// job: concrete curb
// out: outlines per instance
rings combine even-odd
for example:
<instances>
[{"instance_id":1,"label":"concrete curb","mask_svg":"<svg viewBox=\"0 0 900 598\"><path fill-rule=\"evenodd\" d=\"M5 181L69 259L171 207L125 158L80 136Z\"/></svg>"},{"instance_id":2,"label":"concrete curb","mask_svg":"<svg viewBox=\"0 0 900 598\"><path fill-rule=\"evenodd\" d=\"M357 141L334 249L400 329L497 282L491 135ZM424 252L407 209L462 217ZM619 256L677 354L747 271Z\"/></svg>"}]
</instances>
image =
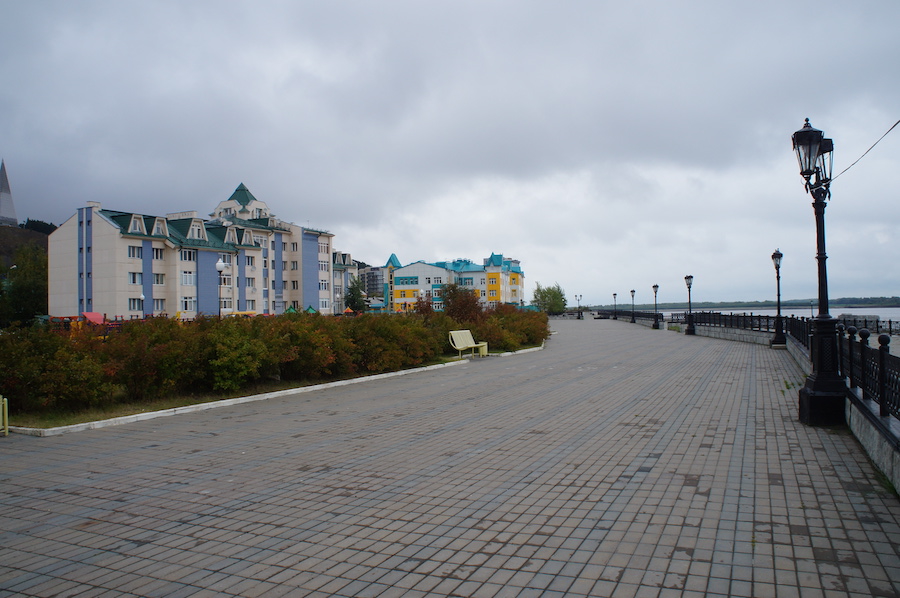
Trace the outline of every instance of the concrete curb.
<instances>
[{"instance_id":1,"label":"concrete curb","mask_svg":"<svg viewBox=\"0 0 900 598\"><path fill-rule=\"evenodd\" d=\"M302 387L204 403L95 421L51 428L35 428L16 426L9 426L9 431L18 434L40 437L47 437L132 423L140 421L231 406L319 390L427 371L468 363L470 358L447 363L373 375ZM489 357L502 357L542 350L545 346L526 349L520 351L489 355Z\"/></svg>"}]
</instances>

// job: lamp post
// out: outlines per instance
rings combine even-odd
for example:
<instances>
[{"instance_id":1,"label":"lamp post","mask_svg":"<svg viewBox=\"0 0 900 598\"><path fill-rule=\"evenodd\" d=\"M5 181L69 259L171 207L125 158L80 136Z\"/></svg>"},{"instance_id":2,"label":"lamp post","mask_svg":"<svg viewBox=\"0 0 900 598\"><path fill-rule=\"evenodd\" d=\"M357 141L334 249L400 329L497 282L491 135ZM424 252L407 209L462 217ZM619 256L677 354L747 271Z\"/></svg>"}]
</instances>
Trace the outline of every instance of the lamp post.
<instances>
[{"instance_id":1,"label":"lamp post","mask_svg":"<svg viewBox=\"0 0 900 598\"><path fill-rule=\"evenodd\" d=\"M617 320L617 305L616 303L617 293L613 293L614 305L614 315L612 319Z\"/></svg>"},{"instance_id":2,"label":"lamp post","mask_svg":"<svg viewBox=\"0 0 900 598\"><path fill-rule=\"evenodd\" d=\"M684 277L688 292L688 310L686 327L685 334L688 335L695 335L695 329L692 316L691 297L691 291L693 279L693 275L688 275Z\"/></svg>"},{"instance_id":3,"label":"lamp post","mask_svg":"<svg viewBox=\"0 0 900 598\"><path fill-rule=\"evenodd\" d=\"M783 255L778 248L771 256L775 268L776 274L777 310L775 322L775 334L769 345L774 348L786 348L786 340L783 329L783 320L781 312L780 274L780 269Z\"/></svg>"},{"instance_id":4,"label":"lamp post","mask_svg":"<svg viewBox=\"0 0 900 598\"><path fill-rule=\"evenodd\" d=\"M635 289L630 291L632 302L631 318L630 323L634 323L636 322L635 317L635 309L634 305Z\"/></svg>"},{"instance_id":5,"label":"lamp post","mask_svg":"<svg viewBox=\"0 0 900 598\"><path fill-rule=\"evenodd\" d=\"M218 273L217 288L218 312L218 316L221 320L222 310L222 300L221 296L222 280L222 274L226 267L225 263L220 256L215 266Z\"/></svg>"},{"instance_id":6,"label":"lamp post","mask_svg":"<svg viewBox=\"0 0 900 598\"><path fill-rule=\"evenodd\" d=\"M654 294L654 321L651 329L660 329L658 315L657 299L657 295L659 287L659 284L654 284L652 287Z\"/></svg>"},{"instance_id":7,"label":"lamp post","mask_svg":"<svg viewBox=\"0 0 900 598\"><path fill-rule=\"evenodd\" d=\"M799 418L802 423L813 425L832 425L846 422L844 414L846 387L837 370L837 356L836 321L828 312L828 299L824 217L826 202L830 195L833 160L833 140L825 138L823 132L812 127L807 118L804 126L792 135L792 144L798 160L801 175L804 179L806 192L812 195L817 237L818 287L818 315L812 319L812 334L810 350L812 370L799 394Z\"/></svg>"},{"instance_id":8,"label":"lamp post","mask_svg":"<svg viewBox=\"0 0 900 598\"><path fill-rule=\"evenodd\" d=\"M580 306L580 302L582 297L582 295L575 295L576 303L577 301L577 306L578 314L577 319L581 320L582 319L582 314Z\"/></svg>"}]
</instances>

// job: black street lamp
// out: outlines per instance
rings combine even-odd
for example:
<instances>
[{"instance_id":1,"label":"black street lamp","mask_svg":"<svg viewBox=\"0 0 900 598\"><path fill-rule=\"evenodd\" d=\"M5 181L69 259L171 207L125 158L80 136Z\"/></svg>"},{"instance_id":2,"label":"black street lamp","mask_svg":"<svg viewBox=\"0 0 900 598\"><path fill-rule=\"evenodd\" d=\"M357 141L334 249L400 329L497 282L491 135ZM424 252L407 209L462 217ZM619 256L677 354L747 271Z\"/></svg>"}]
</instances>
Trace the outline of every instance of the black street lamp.
<instances>
[{"instance_id":1,"label":"black street lamp","mask_svg":"<svg viewBox=\"0 0 900 598\"><path fill-rule=\"evenodd\" d=\"M614 315L612 319L617 320L617 305L616 303L617 293L613 293L614 305Z\"/></svg>"},{"instance_id":2,"label":"black street lamp","mask_svg":"<svg viewBox=\"0 0 900 598\"><path fill-rule=\"evenodd\" d=\"M631 318L630 323L634 323L636 322L635 317L635 309L634 305L635 289L630 291L632 302Z\"/></svg>"},{"instance_id":3,"label":"black street lamp","mask_svg":"<svg viewBox=\"0 0 900 598\"><path fill-rule=\"evenodd\" d=\"M580 306L580 302L582 298L582 295L575 295L577 306L578 314L577 319L581 320L583 318Z\"/></svg>"},{"instance_id":4,"label":"black street lamp","mask_svg":"<svg viewBox=\"0 0 900 598\"><path fill-rule=\"evenodd\" d=\"M813 319L810 352L812 370L799 394L799 418L802 423L813 425L831 425L845 422L844 410L845 406L846 387L838 372L836 326L837 320L828 313L828 299L824 217L826 202L830 195L833 160L833 140L825 138L823 132L812 127L807 118L804 126L792 135L792 144L798 160L801 175L805 180L805 189L813 198L817 237L818 289L818 315Z\"/></svg>"},{"instance_id":5,"label":"black street lamp","mask_svg":"<svg viewBox=\"0 0 900 598\"><path fill-rule=\"evenodd\" d=\"M695 329L692 316L691 297L691 291L693 279L693 275L688 275L684 277L688 292L688 310L685 334L688 335L695 335Z\"/></svg>"},{"instance_id":6,"label":"black street lamp","mask_svg":"<svg viewBox=\"0 0 900 598\"><path fill-rule=\"evenodd\" d=\"M222 313L222 274L226 267L225 263L220 256L218 260L215 265L215 267L218 273L217 299L219 304L218 313L218 318L221 319Z\"/></svg>"},{"instance_id":7,"label":"black street lamp","mask_svg":"<svg viewBox=\"0 0 900 598\"><path fill-rule=\"evenodd\" d=\"M780 270L783 255L778 248L771 256L775 268L776 274L777 304L777 310L775 322L775 334L773 338L770 342L770 346L774 348L786 348L786 339L783 328L783 320L781 312Z\"/></svg>"},{"instance_id":8,"label":"black street lamp","mask_svg":"<svg viewBox=\"0 0 900 598\"><path fill-rule=\"evenodd\" d=\"M654 284L652 287L654 294L654 321L651 329L660 329L659 323L657 303L657 295L659 287L659 284Z\"/></svg>"}]
</instances>

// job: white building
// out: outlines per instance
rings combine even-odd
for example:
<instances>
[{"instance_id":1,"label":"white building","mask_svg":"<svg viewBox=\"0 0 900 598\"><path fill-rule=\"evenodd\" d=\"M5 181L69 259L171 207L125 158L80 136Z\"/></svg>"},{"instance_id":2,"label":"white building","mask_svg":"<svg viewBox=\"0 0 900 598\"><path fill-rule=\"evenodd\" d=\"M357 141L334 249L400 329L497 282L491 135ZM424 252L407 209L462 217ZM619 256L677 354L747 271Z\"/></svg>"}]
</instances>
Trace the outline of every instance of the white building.
<instances>
[{"instance_id":1,"label":"white building","mask_svg":"<svg viewBox=\"0 0 900 598\"><path fill-rule=\"evenodd\" d=\"M215 315L236 312L274 314L311 308L322 313L333 314L336 308L332 294L332 234L280 221L241 183L229 199L220 203L207 221L192 211L156 216L103 209L99 202L90 202L51 234L49 241L49 311L52 316L71 316L90 311L105 314L109 319L165 315L191 319L198 314Z\"/></svg>"}]
</instances>

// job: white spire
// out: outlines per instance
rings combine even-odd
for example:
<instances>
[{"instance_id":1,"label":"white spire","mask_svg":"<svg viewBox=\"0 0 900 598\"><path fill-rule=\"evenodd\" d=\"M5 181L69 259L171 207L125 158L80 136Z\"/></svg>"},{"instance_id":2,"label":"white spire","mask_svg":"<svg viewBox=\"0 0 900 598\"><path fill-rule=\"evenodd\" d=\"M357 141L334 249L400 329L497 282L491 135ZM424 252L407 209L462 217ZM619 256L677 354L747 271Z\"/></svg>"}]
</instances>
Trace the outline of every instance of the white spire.
<instances>
[{"instance_id":1,"label":"white spire","mask_svg":"<svg viewBox=\"0 0 900 598\"><path fill-rule=\"evenodd\" d=\"M18 226L18 221L16 215L5 166L5 161L0 160L0 225L11 226Z\"/></svg>"}]
</instances>

